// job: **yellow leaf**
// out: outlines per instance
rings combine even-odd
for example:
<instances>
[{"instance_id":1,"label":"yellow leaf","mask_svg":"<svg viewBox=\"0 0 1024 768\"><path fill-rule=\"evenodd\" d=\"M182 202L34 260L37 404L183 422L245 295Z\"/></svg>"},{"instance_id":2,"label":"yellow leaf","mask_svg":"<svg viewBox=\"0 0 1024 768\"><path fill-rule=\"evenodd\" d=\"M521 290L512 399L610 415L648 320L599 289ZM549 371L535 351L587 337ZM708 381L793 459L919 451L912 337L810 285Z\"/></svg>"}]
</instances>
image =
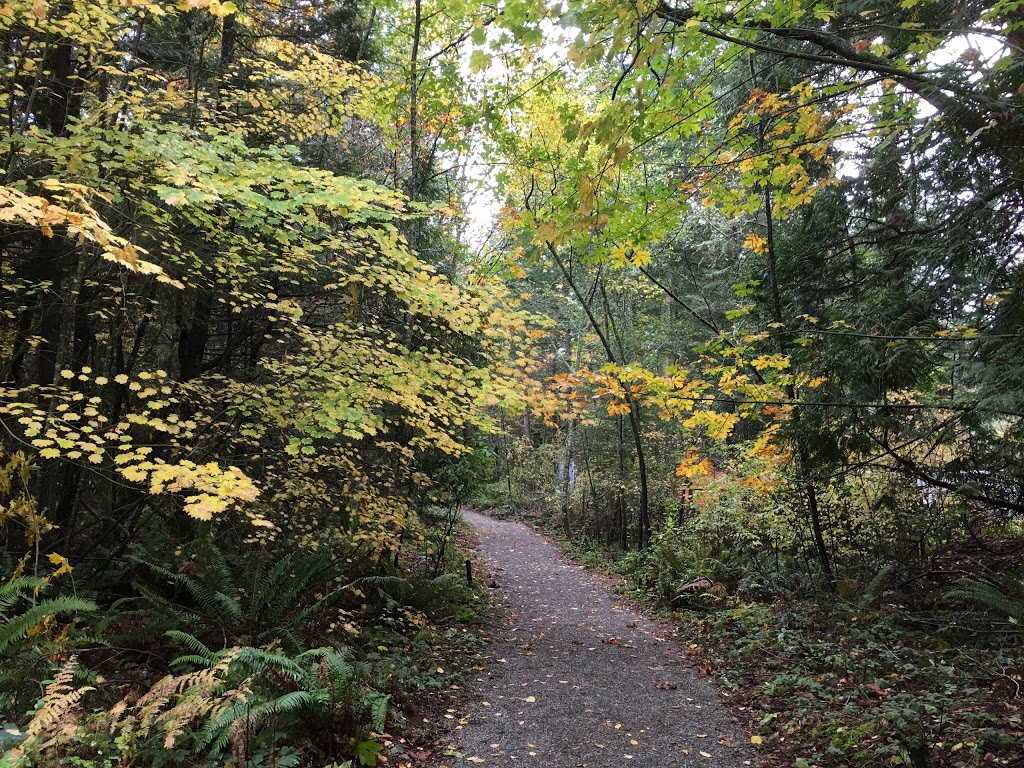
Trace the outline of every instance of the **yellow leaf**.
<instances>
[{"instance_id":1,"label":"yellow leaf","mask_svg":"<svg viewBox=\"0 0 1024 768\"><path fill-rule=\"evenodd\" d=\"M55 552L48 554L48 559L51 564L59 566L49 577L52 578L59 576L63 574L72 572L72 567L67 559L61 555Z\"/></svg>"},{"instance_id":2,"label":"yellow leaf","mask_svg":"<svg viewBox=\"0 0 1024 768\"><path fill-rule=\"evenodd\" d=\"M611 253L612 264L617 267L625 267L629 262L629 251L628 246L621 244L612 248Z\"/></svg>"},{"instance_id":3,"label":"yellow leaf","mask_svg":"<svg viewBox=\"0 0 1024 768\"><path fill-rule=\"evenodd\" d=\"M632 259L632 263L636 266L643 266L651 263L652 259L650 252L644 249L641 249L634 252Z\"/></svg>"},{"instance_id":4,"label":"yellow leaf","mask_svg":"<svg viewBox=\"0 0 1024 768\"><path fill-rule=\"evenodd\" d=\"M689 447L682 460L676 469L676 475L690 479L709 474L714 469L712 464L707 458L701 458L699 454L695 448ZM621 727L617 725L616 728Z\"/></svg>"},{"instance_id":5,"label":"yellow leaf","mask_svg":"<svg viewBox=\"0 0 1024 768\"><path fill-rule=\"evenodd\" d=\"M768 243L767 239L755 233L750 233L747 236L743 244L744 248L751 250L759 254L765 253L767 250Z\"/></svg>"},{"instance_id":6,"label":"yellow leaf","mask_svg":"<svg viewBox=\"0 0 1024 768\"><path fill-rule=\"evenodd\" d=\"M759 745L763 744L763 738L758 735L753 735L750 740L752 744Z\"/></svg>"}]
</instances>

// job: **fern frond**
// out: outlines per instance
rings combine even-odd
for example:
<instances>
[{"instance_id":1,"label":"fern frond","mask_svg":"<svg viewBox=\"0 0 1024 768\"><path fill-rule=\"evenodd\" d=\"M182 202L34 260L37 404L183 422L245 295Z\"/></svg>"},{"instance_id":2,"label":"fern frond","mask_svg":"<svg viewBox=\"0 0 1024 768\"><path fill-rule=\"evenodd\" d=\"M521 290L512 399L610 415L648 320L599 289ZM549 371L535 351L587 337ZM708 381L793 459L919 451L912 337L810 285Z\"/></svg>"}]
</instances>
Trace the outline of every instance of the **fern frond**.
<instances>
[{"instance_id":1,"label":"fern frond","mask_svg":"<svg viewBox=\"0 0 1024 768\"><path fill-rule=\"evenodd\" d=\"M457 587L461 588L464 583L464 576L459 573L444 573L430 580L431 587L441 590L445 590Z\"/></svg>"},{"instance_id":2,"label":"fern frond","mask_svg":"<svg viewBox=\"0 0 1024 768\"><path fill-rule=\"evenodd\" d=\"M374 730L380 731L384 729L389 707L390 699L389 695L373 691L364 693L364 704L366 713Z\"/></svg>"},{"instance_id":3,"label":"fern frond","mask_svg":"<svg viewBox=\"0 0 1024 768\"><path fill-rule=\"evenodd\" d=\"M313 696L309 691L301 690L287 693L258 705L252 712L253 719L258 723L262 722L266 718L275 717L285 715L297 714L310 707L315 703Z\"/></svg>"},{"instance_id":4,"label":"fern frond","mask_svg":"<svg viewBox=\"0 0 1024 768\"><path fill-rule=\"evenodd\" d=\"M235 620L241 616L241 607L239 603L234 597L191 577L184 575L180 575L179 581L188 591L197 604L209 613L215 614L219 613L230 619Z\"/></svg>"},{"instance_id":5,"label":"fern frond","mask_svg":"<svg viewBox=\"0 0 1024 768\"><path fill-rule=\"evenodd\" d=\"M244 646L238 649L235 661L245 672L247 676L263 675L270 671L288 676L300 686L309 680L309 672L293 659L283 654L264 649L248 646Z\"/></svg>"},{"instance_id":6,"label":"fern frond","mask_svg":"<svg viewBox=\"0 0 1024 768\"><path fill-rule=\"evenodd\" d=\"M41 579L26 576L22 576L11 579L0 585L0 612L7 612L21 599L34 590L44 588L47 584Z\"/></svg>"},{"instance_id":7,"label":"fern frond","mask_svg":"<svg viewBox=\"0 0 1024 768\"><path fill-rule=\"evenodd\" d=\"M974 579L962 579L957 582L957 586L945 594L946 599L958 600L972 604L1010 619L1024 630L1024 600L1010 597L1010 591L1017 595L1022 595L1020 584L1014 589Z\"/></svg>"},{"instance_id":8,"label":"fern frond","mask_svg":"<svg viewBox=\"0 0 1024 768\"><path fill-rule=\"evenodd\" d=\"M350 586L356 586L360 587L365 586L375 587L382 592L400 597L409 586L408 581L398 576L364 576L351 582Z\"/></svg>"},{"instance_id":9,"label":"fern frond","mask_svg":"<svg viewBox=\"0 0 1024 768\"><path fill-rule=\"evenodd\" d=\"M858 610L864 610L871 606L877 599L881 589L891 576L895 569L895 564L889 563L882 566L871 580L865 587L857 602Z\"/></svg>"},{"instance_id":10,"label":"fern frond","mask_svg":"<svg viewBox=\"0 0 1024 768\"><path fill-rule=\"evenodd\" d=\"M220 656L209 648L197 638L189 633L178 630L168 630L165 635L193 651L193 655L178 657L170 663L175 666L180 663L192 663L201 666L209 666L217 663ZM188 661L188 659L198 659L199 661Z\"/></svg>"},{"instance_id":11,"label":"fern frond","mask_svg":"<svg viewBox=\"0 0 1024 768\"><path fill-rule=\"evenodd\" d=\"M77 598L61 596L43 601L4 622L0 627L0 654L8 648L27 637L29 631L50 616L71 613L88 613L96 610L97 606L93 602Z\"/></svg>"}]
</instances>

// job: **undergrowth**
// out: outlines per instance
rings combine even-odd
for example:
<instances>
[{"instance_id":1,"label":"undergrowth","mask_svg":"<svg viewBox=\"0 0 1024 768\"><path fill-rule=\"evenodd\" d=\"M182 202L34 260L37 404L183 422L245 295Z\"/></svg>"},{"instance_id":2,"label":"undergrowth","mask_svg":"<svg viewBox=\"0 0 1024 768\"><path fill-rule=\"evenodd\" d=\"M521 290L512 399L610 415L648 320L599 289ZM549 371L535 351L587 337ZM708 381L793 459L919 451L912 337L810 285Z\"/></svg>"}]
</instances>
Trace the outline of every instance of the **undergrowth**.
<instances>
[{"instance_id":1,"label":"undergrowth","mask_svg":"<svg viewBox=\"0 0 1024 768\"><path fill-rule=\"evenodd\" d=\"M47 600L36 597L47 585L23 576L0 582L0 607L5 618L0 643L4 674L17 673L17 680L4 679L4 768L117 768L187 766L191 768L344 767L376 765L382 751L403 765L403 731L424 696L460 685L462 667L470 664L474 634L465 628L488 607L481 588L467 585L453 531L442 556L427 537L410 542L398 568L393 557L380 560L375 573L359 575L343 559L315 551L230 553L206 535L163 554L152 549L129 556L133 593L98 609L92 601L60 596Z\"/></svg>"},{"instance_id":2,"label":"undergrowth","mask_svg":"<svg viewBox=\"0 0 1024 768\"><path fill-rule=\"evenodd\" d=\"M617 590L678 621L691 641L688 652L696 667L720 687L727 702L746 722L772 764L803 768L854 768L1024 765L1024 594L1018 573L981 569L984 577L929 583L926 569L909 576L892 566L880 567L866 583L844 582L834 591L821 588L810 575L795 567L766 570L729 553L708 554L699 543L673 533L657 535L648 549L623 551L580 537L567 541L554 521L545 528L582 565L621 577Z\"/></svg>"}]
</instances>

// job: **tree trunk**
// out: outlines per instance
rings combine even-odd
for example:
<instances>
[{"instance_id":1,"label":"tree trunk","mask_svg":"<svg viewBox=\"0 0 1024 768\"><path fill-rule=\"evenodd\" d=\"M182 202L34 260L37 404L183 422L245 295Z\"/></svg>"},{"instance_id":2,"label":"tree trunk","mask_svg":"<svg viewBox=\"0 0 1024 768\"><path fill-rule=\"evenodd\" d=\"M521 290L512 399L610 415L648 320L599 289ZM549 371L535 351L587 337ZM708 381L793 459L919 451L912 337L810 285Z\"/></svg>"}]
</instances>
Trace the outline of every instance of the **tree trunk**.
<instances>
[{"instance_id":1,"label":"tree trunk","mask_svg":"<svg viewBox=\"0 0 1024 768\"><path fill-rule=\"evenodd\" d=\"M212 298L209 289L200 287L197 291L191 315L187 323L179 310L179 326L178 357L181 381L188 381L201 375L203 360L209 336L209 323L212 304Z\"/></svg>"}]
</instances>

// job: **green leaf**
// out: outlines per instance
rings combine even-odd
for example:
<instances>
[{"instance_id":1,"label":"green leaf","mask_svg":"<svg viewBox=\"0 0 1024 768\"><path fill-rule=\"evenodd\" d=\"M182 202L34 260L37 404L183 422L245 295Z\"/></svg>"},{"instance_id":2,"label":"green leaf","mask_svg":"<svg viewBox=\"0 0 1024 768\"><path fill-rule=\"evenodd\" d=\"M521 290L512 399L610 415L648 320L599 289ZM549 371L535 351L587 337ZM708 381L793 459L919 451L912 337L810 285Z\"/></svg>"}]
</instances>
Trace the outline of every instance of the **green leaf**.
<instances>
[{"instance_id":1,"label":"green leaf","mask_svg":"<svg viewBox=\"0 0 1024 768\"><path fill-rule=\"evenodd\" d=\"M475 73L482 71L490 67L492 60L492 56L482 50L476 49L471 53L470 60L470 70Z\"/></svg>"},{"instance_id":2,"label":"green leaf","mask_svg":"<svg viewBox=\"0 0 1024 768\"><path fill-rule=\"evenodd\" d=\"M372 766L376 764L377 760L377 755L383 750L383 745L377 741L369 740L359 741L355 744L354 751L354 755L361 765L366 766Z\"/></svg>"}]
</instances>

